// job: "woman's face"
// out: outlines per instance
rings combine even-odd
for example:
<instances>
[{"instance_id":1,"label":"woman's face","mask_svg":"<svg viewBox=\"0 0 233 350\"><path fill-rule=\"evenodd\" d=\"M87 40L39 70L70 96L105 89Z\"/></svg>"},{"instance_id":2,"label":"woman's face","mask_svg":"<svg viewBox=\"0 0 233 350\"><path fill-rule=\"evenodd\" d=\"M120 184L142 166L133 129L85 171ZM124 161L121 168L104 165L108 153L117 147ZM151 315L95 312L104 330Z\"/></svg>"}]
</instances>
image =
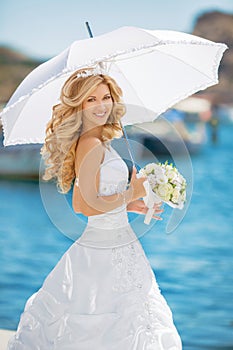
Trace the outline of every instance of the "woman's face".
<instances>
[{"instance_id":1,"label":"woman's face","mask_svg":"<svg viewBox=\"0 0 233 350\"><path fill-rule=\"evenodd\" d=\"M101 83L84 101L82 106L83 110L83 124L89 127L92 126L94 127L106 124L107 121L111 113L113 105L113 101L110 92L109 87L105 84Z\"/></svg>"}]
</instances>

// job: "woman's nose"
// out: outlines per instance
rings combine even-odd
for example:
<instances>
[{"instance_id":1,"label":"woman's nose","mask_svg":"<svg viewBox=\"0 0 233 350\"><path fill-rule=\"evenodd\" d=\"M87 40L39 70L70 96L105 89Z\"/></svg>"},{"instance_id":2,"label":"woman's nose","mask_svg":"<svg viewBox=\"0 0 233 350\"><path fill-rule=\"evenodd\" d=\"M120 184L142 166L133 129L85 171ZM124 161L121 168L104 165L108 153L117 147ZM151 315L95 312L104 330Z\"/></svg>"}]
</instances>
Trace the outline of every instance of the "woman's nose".
<instances>
[{"instance_id":1,"label":"woman's nose","mask_svg":"<svg viewBox=\"0 0 233 350\"><path fill-rule=\"evenodd\" d=\"M106 109L106 105L105 105L104 101L97 101L95 105L95 108L100 111L104 111Z\"/></svg>"}]
</instances>

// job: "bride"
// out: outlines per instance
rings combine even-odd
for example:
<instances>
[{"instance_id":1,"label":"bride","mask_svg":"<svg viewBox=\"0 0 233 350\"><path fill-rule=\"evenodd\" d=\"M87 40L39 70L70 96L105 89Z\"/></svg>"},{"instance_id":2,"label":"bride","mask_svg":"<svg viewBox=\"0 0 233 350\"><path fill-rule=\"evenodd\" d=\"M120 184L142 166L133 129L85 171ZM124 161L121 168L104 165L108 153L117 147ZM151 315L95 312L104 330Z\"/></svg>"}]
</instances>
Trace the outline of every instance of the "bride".
<instances>
[{"instance_id":1,"label":"bride","mask_svg":"<svg viewBox=\"0 0 233 350\"><path fill-rule=\"evenodd\" d=\"M141 246L128 222L127 211L144 214L148 211L141 199L145 194L143 183L146 178L137 178L135 167L128 186L128 167L111 145L111 139L121 136L122 132L119 121L126 111L121 101L122 93L121 89L111 77L91 69L85 69L74 72L65 83L61 92L60 103L53 107L53 116L47 127L45 143L42 148L42 155L47 165L44 176L45 180L55 179L60 192L67 193L73 186L73 208L76 213L82 213L88 217L87 225L81 237L71 246L45 280L40 290L30 297L21 316L16 335L8 342L8 349L37 350L177 350L182 348L181 341L173 322L171 310L160 292L152 270ZM155 214L161 214L160 205L155 205ZM158 216L153 217L158 220Z\"/></svg>"}]
</instances>

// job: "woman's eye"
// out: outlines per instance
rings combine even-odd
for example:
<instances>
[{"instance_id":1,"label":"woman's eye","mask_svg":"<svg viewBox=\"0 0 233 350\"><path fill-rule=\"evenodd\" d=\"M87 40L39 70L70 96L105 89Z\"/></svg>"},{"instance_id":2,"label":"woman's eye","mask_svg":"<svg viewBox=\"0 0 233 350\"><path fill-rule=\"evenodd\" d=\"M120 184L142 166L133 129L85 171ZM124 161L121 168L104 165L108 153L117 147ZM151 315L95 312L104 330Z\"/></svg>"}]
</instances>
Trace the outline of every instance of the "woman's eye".
<instances>
[{"instance_id":1,"label":"woman's eye","mask_svg":"<svg viewBox=\"0 0 233 350\"><path fill-rule=\"evenodd\" d=\"M111 95L108 95L103 98L106 100L111 99Z\"/></svg>"},{"instance_id":2,"label":"woman's eye","mask_svg":"<svg viewBox=\"0 0 233 350\"><path fill-rule=\"evenodd\" d=\"M86 101L89 102L94 102L96 100L94 98L90 98Z\"/></svg>"}]
</instances>

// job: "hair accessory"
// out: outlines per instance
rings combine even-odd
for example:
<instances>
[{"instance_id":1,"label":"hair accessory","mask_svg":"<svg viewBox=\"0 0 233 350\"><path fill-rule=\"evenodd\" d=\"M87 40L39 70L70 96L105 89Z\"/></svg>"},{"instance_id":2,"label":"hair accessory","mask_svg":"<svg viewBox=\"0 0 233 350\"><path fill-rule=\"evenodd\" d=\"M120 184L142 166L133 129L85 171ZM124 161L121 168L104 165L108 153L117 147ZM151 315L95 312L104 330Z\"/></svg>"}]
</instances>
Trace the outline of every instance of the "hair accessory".
<instances>
[{"instance_id":1,"label":"hair accessory","mask_svg":"<svg viewBox=\"0 0 233 350\"><path fill-rule=\"evenodd\" d=\"M89 69L83 69L81 72L77 73L76 77L79 78L86 78L90 76L102 75L100 74L104 75L108 74L107 70L99 65L96 66L96 67Z\"/></svg>"}]
</instances>

